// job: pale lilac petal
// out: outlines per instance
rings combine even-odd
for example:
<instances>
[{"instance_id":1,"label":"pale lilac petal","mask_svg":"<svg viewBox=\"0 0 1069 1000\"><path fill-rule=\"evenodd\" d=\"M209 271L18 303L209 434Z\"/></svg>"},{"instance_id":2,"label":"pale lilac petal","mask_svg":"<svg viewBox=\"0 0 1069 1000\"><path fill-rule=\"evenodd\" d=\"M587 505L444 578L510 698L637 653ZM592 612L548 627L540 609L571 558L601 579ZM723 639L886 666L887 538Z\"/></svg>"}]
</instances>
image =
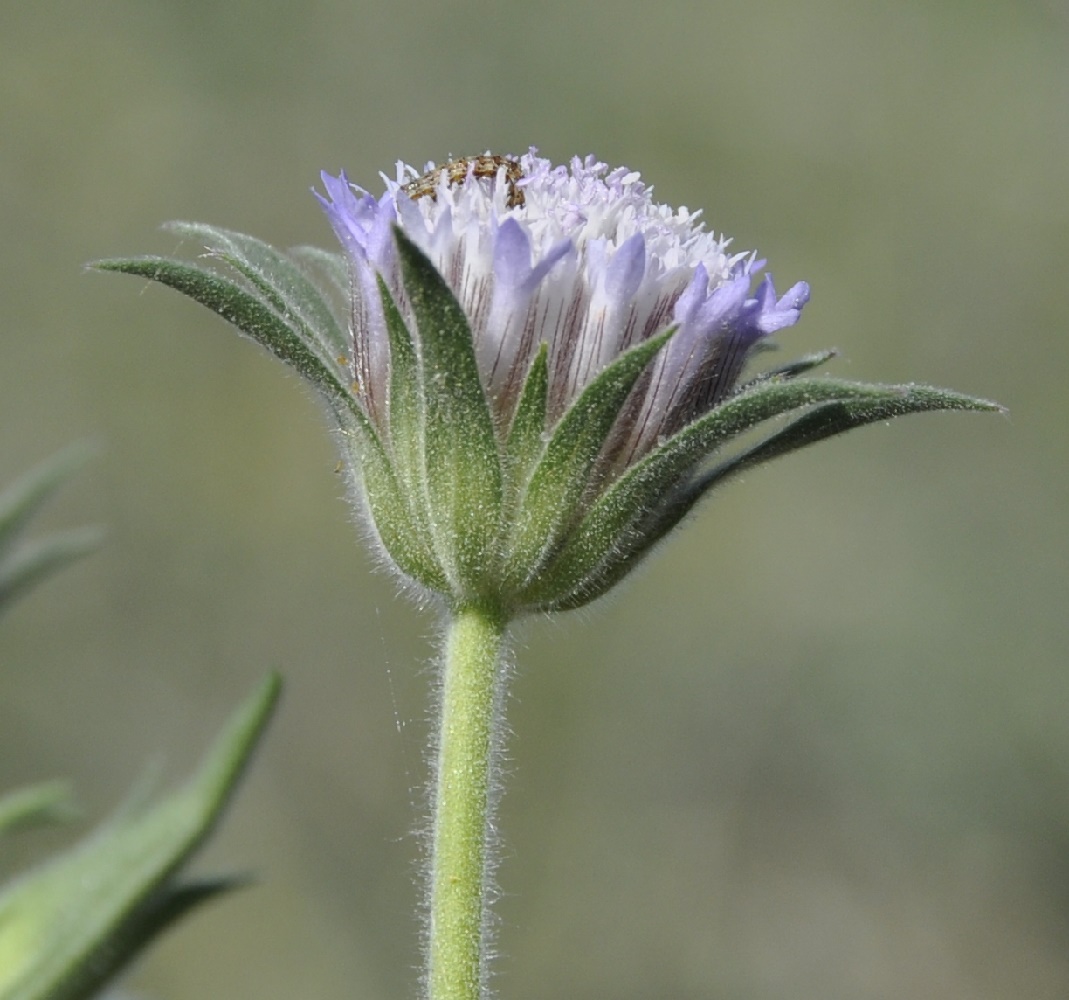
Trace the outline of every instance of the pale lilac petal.
<instances>
[{"instance_id":1,"label":"pale lilac petal","mask_svg":"<svg viewBox=\"0 0 1069 1000\"><path fill-rule=\"evenodd\" d=\"M692 279L677 300L673 312L673 319L675 323L685 325L693 321L697 312L707 298L709 278L708 271L703 263L699 263L695 269Z\"/></svg>"},{"instance_id":2,"label":"pale lilac petal","mask_svg":"<svg viewBox=\"0 0 1069 1000\"><path fill-rule=\"evenodd\" d=\"M529 237L522 226L513 218L504 221L498 229L493 254L493 271L495 282L495 290L502 287L512 291L525 287L531 271L531 245Z\"/></svg>"},{"instance_id":3,"label":"pale lilac petal","mask_svg":"<svg viewBox=\"0 0 1069 1000\"><path fill-rule=\"evenodd\" d=\"M613 473L731 393L758 340L797 323L810 291L802 281L778 298L770 276L751 287L766 262L750 252L728 252L728 241L705 230L697 212L658 205L636 171L609 167L592 156L575 158L567 165L553 165L532 150L514 161L522 177L514 182L516 169L442 171L432 193L413 199L404 186L425 172L398 163L395 179L385 178L386 192L379 200L351 185L345 175L322 177L326 196L317 195L352 265L354 276L353 331L357 380L370 383L367 405L377 419L382 410L390 358L375 283L380 274L405 311L407 307L397 268L392 229L396 224L430 257L463 306L470 322L479 366L500 427L507 427L520 385L540 341L550 345L549 423L553 423L618 353L675 323L678 330L636 388L612 451Z\"/></svg>"},{"instance_id":4,"label":"pale lilac petal","mask_svg":"<svg viewBox=\"0 0 1069 1000\"><path fill-rule=\"evenodd\" d=\"M574 245L571 239L563 239L555 245L550 247L543 258L531 269L525 283L525 288L529 293L534 291L537 286L557 263L573 253Z\"/></svg>"},{"instance_id":5,"label":"pale lilac petal","mask_svg":"<svg viewBox=\"0 0 1069 1000\"><path fill-rule=\"evenodd\" d=\"M625 241L612 256L605 271L602 288L603 293L610 302L617 306L627 304L637 291L645 272L646 262L646 248L643 233L636 233Z\"/></svg>"},{"instance_id":6,"label":"pale lilac petal","mask_svg":"<svg viewBox=\"0 0 1069 1000\"><path fill-rule=\"evenodd\" d=\"M804 282L795 283L777 302L773 281L770 275L764 279L758 291L758 299L760 310L756 325L762 334L770 334L795 324L800 317L802 308L808 301L810 292L808 284Z\"/></svg>"}]
</instances>

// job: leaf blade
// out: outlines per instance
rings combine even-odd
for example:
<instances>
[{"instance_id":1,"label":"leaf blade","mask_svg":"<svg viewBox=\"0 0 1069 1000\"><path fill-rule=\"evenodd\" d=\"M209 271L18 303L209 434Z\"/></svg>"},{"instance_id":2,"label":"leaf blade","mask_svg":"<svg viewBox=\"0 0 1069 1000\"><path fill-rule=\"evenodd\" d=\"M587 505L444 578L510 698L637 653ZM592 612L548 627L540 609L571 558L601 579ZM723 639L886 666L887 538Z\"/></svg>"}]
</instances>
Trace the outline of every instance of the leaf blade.
<instances>
[{"instance_id":1,"label":"leaf blade","mask_svg":"<svg viewBox=\"0 0 1069 1000\"><path fill-rule=\"evenodd\" d=\"M272 674L234 714L193 775L180 789L149 809L123 813L70 851L20 878L0 895L0 996L5 1000L84 1000L98 987L100 967L112 971L147 939L139 933L137 921L146 910L165 901L174 874L216 826L271 717L280 693L280 679Z\"/></svg>"},{"instance_id":2,"label":"leaf blade","mask_svg":"<svg viewBox=\"0 0 1069 1000\"><path fill-rule=\"evenodd\" d=\"M176 221L167 224L164 228L181 236L196 239L206 245L210 255L224 261L244 276L265 298L271 306L282 318L299 324L307 339L317 342L325 359L348 353L347 338L337 321L322 292L288 256L269 244L249 235L201 223Z\"/></svg>"},{"instance_id":3,"label":"leaf blade","mask_svg":"<svg viewBox=\"0 0 1069 1000\"><path fill-rule=\"evenodd\" d=\"M743 470L818 441L872 423L914 413L948 410L999 412L1003 410L998 404L967 395L925 386L840 383L836 380L825 380L835 384L863 388L870 391L819 404L784 428L683 485L658 509L654 508L646 523L637 527L633 533L633 544L619 549L598 568L588 565L586 580L577 585L570 598L553 607L563 610L580 607L605 593L674 528L714 486Z\"/></svg>"}]
</instances>

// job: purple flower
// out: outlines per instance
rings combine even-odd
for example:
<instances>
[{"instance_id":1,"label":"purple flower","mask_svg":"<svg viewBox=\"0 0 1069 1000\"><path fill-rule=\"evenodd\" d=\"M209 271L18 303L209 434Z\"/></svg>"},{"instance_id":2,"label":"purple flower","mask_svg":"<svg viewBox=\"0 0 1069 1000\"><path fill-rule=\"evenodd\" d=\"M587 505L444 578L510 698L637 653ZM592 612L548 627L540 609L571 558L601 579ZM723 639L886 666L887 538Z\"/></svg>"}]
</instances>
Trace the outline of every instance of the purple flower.
<instances>
[{"instance_id":1,"label":"purple flower","mask_svg":"<svg viewBox=\"0 0 1069 1000\"><path fill-rule=\"evenodd\" d=\"M284 253L249 236L195 223L172 224L173 230L198 239L237 277L216 273L211 266L158 258L123 259L98 265L164 282L205 304L294 368L320 391L332 417L349 480L384 555L423 592L438 594L455 610L477 606L503 617L576 607L608 591L716 485L739 471L856 427L927 409L997 409L985 401L925 386L883 386L808 376L835 352L817 353L740 382L741 373L765 338L796 323L810 293L804 282L779 295L754 254L730 252L729 241L705 230L697 213L657 204L637 173L584 158L557 167L531 152L516 159L487 154L430 166L424 174L402 164L377 198L341 176L322 175L326 193L318 196L345 252L340 256L306 248ZM740 442L742 435L772 425L769 434ZM347 299L344 317L335 309L337 290Z\"/></svg>"},{"instance_id":2,"label":"purple flower","mask_svg":"<svg viewBox=\"0 0 1069 1000\"><path fill-rule=\"evenodd\" d=\"M624 351L675 325L676 333L637 383L602 455L602 470L616 474L731 394L755 345L763 338L796 322L810 290L799 282L778 299L770 276L751 290L761 265L751 253L730 253L728 240L705 231L698 213L657 204L637 172L610 167L589 156L558 167L531 151L516 160L486 156L437 167L429 163L424 180L415 169L398 162L396 179L385 178L385 192L377 198L340 176L323 175L326 196L318 195L350 262L352 273L352 374L369 418L381 428L388 403L389 345L376 276L380 274L404 313L406 299L391 227L397 226L432 261L458 299L470 323L480 375L498 428L509 427L524 380L541 343L548 345L547 426L552 427L591 381Z\"/></svg>"}]
</instances>

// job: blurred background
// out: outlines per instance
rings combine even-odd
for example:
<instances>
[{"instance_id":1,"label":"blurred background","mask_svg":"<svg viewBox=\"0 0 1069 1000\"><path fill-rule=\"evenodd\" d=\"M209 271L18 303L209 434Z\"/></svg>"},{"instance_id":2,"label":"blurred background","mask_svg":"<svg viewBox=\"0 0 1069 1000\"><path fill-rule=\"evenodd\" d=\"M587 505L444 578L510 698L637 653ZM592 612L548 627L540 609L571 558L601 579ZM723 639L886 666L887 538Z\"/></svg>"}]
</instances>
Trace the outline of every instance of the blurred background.
<instances>
[{"instance_id":1,"label":"blurred background","mask_svg":"<svg viewBox=\"0 0 1069 1000\"><path fill-rule=\"evenodd\" d=\"M402 600L355 536L317 404L297 379L196 305L136 279L83 273L88 258L180 249L157 225L181 217L244 230L279 245L334 242L309 189L326 167L371 186L394 165L481 151L587 154L640 170L664 202L704 208L708 225L768 258L781 288L806 278L814 297L781 356L838 346L834 374L857 379L933 382L1002 401L1011 416L931 415L867 429L752 473L715 497L615 596L578 615L526 624L516 646L501 882L498 988L510 1000L1004 998L1069 996L1069 684L1066 262L1069 258L1069 7L1060 2L661 2L390 0L97 0L93 5L42 1L0 7L0 482L77 439L101 449L35 527L107 526L105 548L34 592L0 622L0 789L64 774L74 781L89 820L103 816L154 759L174 778L190 768L229 712L271 667L289 678L283 707L250 779L198 868L253 870L259 884L191 918L132 972L130 989L157 999L413 998L418 980L417 865L435 620ZM65 836L22 836L4 871L66 841Z\"/></svg>"}]
</instances>

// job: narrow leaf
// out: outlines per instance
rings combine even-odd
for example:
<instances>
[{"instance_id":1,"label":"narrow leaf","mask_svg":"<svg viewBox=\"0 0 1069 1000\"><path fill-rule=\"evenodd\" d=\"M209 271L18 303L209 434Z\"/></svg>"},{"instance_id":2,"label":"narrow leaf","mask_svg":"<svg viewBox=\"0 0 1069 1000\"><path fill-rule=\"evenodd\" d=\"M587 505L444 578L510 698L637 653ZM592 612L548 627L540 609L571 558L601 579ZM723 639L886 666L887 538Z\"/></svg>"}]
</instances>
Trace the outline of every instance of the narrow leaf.
<instances>
[{"instance_id":1,"label":"narrow leaf","mask_svg":"<svg viewBox=\"0 0 1069 1000\"><path fill-rule=\"evenodd\" d=\"M47 576L97 547L101 534L97 529L85 528L56 533L43 538L19 542L19 535L29 519L63 482L83 463L92 451L82 444L65 450L42 463L0 493L0 610Z\"/></svg>"},{"instance_id":2,"label":"narrow leaf","mask_svg":"<svg viewBox=\"0 0 1069 1000\"><path fill-rule=\"evenodd\" d=\"M211 253L232 266L249 280L283 319L299 325L306 338L319 344L325 359L334 359L348 352L348 340L319 288L283 253L266 243L251 236L201 223L171 222L165 228L182 236L201 241Z\"/></svg>"},{"instance_id":3,"label":"narrow leaf","mask_svg":"<svg viewBox=\"0 0 1069 1000\"><path fill-rule=\"evenodd\" d=\"M419 530L405 492L400 486L394 469L379 439L350 428L341 434L341 442L351 459L343 464L348 471L360 469L359 482L352 484L355 489L361 491L382 544L394 562L410 578L438 592L447 592L449 587L426 533Z\"/></svg>"},{"instance_id":4,"label":"narrow leaf","mask_svg":"<svg viewBox=\"0 0 1069 1000\"><path fill-rule=\"evenodd\" d=\"M65 449L36 466L0 492L0 553L12 544L19 533L32 516L55 491L83 465L92 452L86 445L76 445Z\"/></svg>"},{"instance_id":5,"label":"narrow leaf","mask_svg":"<svg viewBox=\"0 0 1069 1000\"><path fill-rule=\"evenodd\" d=\"M710 487L739 472L811 444L862 426L914 413L940 411L1005 412L1003 407L991 401L929 386L906 385L886 387L899 393L886 399L848 400L819 407L780 431L704 474L690 489L699 489L699 495Z\"/></svg>"},{"instance_id":6,"label":"narrow leaf","mask_svg":"<svg viewBox=\"0 0 1069 1000\"><path fill-rule=\"evenodd\" d=\"M835 358L838 352L833 349L829 349L810 354L762 372L747 382L736 387L735 394L740 394L747 391L756 384L778 378L794 378L807 373Z\"/></svg>"},{"instance_id":7,"label":"narrow leaf","mask_svg":"<svg viewBox=\"0 0 1069 1000\"><path fill-rule=\"evenodd\" d=\"M182 261L156 257L99 260L91 266L101 270L130 274L162 283L190 297L215 312L297 371L326 394L332 403L350 411L366 433L374 433L351 393L340 381L335 366L324 361L317 349L304 340L275 309L234 282L205 269Z\"/></svg>"},{"instance_id":8,"label":"narrow leaf","mask_svg":"<svg viewBox=\"0 0 1069 1000\"><path fill-rule=\"evenodd\" d=\"M541 602L542 583L559 593L564 586L576 586L611 554L629 546L628 537L648 511L659 507L693 466L726 441L778 415L828 399L869 395L878 390L859 384L827 379L793 380L777 379L755 384L747 392L736 395L687 426L630 468L596 500L582 521L568 537L561 551L553 555L552 570L533 578L529 594L536 604Z\"/></svg>"},{"instance_id":9,"label":"narrow leaf","mask_svg":"<svg viewBox=\"0 0 1069 1000\"><path fill-rule=\"evenodd\" d=\"M556 606L560 610L579 607L608 591L646 554L682 520L711 488L738 472L810 444L864 425L914 413L942 410L998 412L1004 409L996 403L945 390L913 385L868 385L869 395L838 400L819 405L778 432L666 494L660 505L648 507L646 516L638 519L626 536L628 542L613 549L596 570L588 565L589 576L576 588L571 598Z\"/></svg>"},{"instance_id":10,"label":"narrow leaf","mask_svg":"<svg viewBox=\"0 0 1069 1000\"><path fill-rule=\"evenodd\" d=\"M274 675L235 713L193 777L181 788L151 808L124 811L76 847L10 885L0 897L0 996L5 1000L84 1000L100 985L100 970L112 971L133 955L130 950L146 940L141 918L174 905L175 873L215 826L272 714L281 685ZM206 893L183 896L180 887L178 899L208 898Z\"/></svg>"},{"instance_id":11,"label":"narrow leaf","mask_svg":"<svg viewBox=\"0 0 1069 1000\"><path fill-rule=\"evenodd\" d=\"M417 359L412 336L390 292L382 278L377 277L390 349L389 415L390 447L398 474L410 496L421 498L425 487L421 455L421 419Z\"/></svg>"},{"instance_id":12,"label":"narrow leaf","mask_svg":"<svg viewBox=\"0 0 1069 1000\"><path fill-rule=\"evenodd\" d=\"M142 952L164 933L195 909L231 891L247 886L250 880L240 876L202 879L174 884L168 882L136 912L136 917L119 929L84 974L65 1000L89 1000L97 997L110 980L117 975L134 956Z\"/></svg>"},{"instance_id":13,"label":"narrow leaf","mask_svg":"<svg viewBox=\"0 0 1069 1000\"><path fill-rule=\"evenodd\" d=\"M0 610L54 572L98 548L104 533L98 528L86 527L52 534L20 544L0 558Z\"/></svg>"},{"instance_id":14,"label":"narrow leaf","mask_svg":"<svg viewBox=\"0 0 1069 1000\"><path fill-rule=\"evenodd\" d=\"M435 553L429 525L422 459L420 406L417 394L416 358L411 336L388 290L380 280L380 289L391 351L388 417L389 423L389 456L385 451L385 446L377 443L372 447L365 445L358 436L352 438L354 459L362 471L362 483L366 503L384 546L401 569L412 578L437 590L446 590L447 586Z\"/></svg>"},{"instance_id":15,"label":"narrow leaf","mask_svg":"<svg viewBox=\"0 0 1069 1000\"><path fill-rule=\"evenodd\" d=\"M330 280L332 289L347 303L350 295L351 277L349 265L343 254L331 252L318 247L303 245L289 249L289 255L298 261L309 265L326 276ZM346 323L339 323L339 327L344 329Z\"/></svg>"},{"instance_id":16,"label":"narrow leaf","mask_svg":"<svg viewBox=\"0 0 1069 1000\"><path fill-rule=\"evenodd\" d=\"M297 371L323 392L337 422L344 447L361 462L366 483L377 482L376 491L386 497L386 507L376 515L376 522L384 541L394 537L397 543L389 549L407 573L422 563L417 540L411 541L411 520L402 516L405 506L389 501L399 495L388 457L374 428L353 394L339 380L333 364L322 359L316 345L307 343L272 307L231 280L181 261L150 257L98 261L94 266L101 270L132 274L160 282L185 294L215 312Z\"/></svg>"},{"instance_id":17,"label":"narrow leaf","mask_svg":"<svg viewBox=\"0 0 1069 1000\"><path fill-rule=\"evenodd\" d=\"M303 270L319 280L312 282L322 290L324 301L334 317L335 323L342 336L343 352L347 357L352 350L352 333L350 328L352 304L352 276L349 263L343 254L335 253L313 246L302 245L288 249L287 253Z\"/></svg>"},{"instance_id":18,"label":"narrow leaf","mask_svg":"<svg viewBox=\"0 0 1069 1000\"><path fill-rule=\"evenodd\" d=\"M67 821L77 816L79 812L73 801L69 784L64 781L51 781L20 789L0 797L0 834L6 834L26 827Z\"/></svg>"}]
</instances>

